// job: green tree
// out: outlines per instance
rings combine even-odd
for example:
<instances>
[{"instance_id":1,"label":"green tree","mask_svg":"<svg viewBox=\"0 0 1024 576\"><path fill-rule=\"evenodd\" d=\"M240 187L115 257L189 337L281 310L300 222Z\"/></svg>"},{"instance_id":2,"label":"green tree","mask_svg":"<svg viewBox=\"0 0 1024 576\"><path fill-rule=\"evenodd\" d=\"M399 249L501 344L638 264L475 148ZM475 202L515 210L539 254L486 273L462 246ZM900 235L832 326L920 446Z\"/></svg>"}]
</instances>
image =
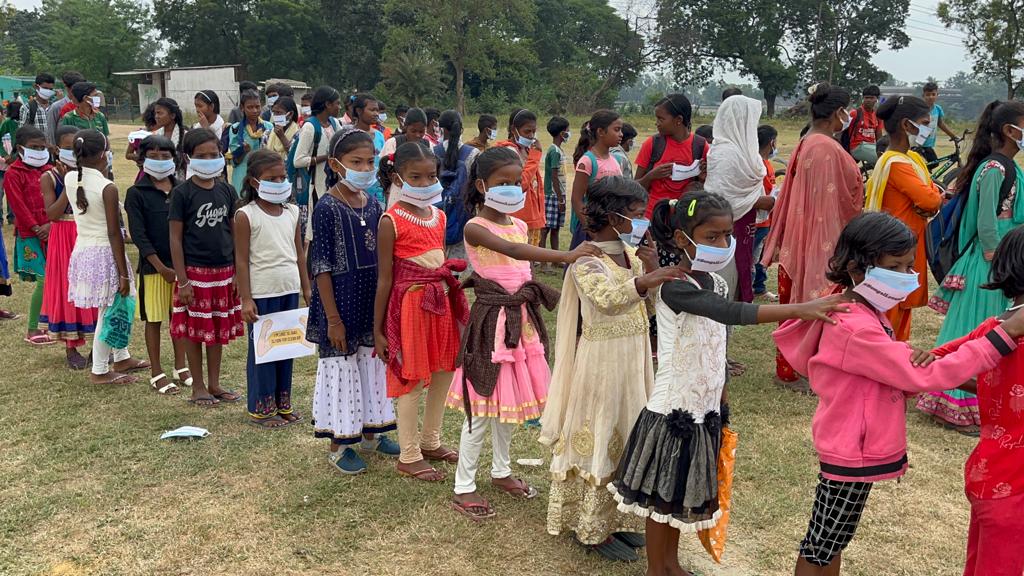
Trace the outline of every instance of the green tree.
<instances>
[{"instance_id":1,"label":"green tree","mask_svg":"<svg viewBox=\"0 0 1024 576\"><path fill-rule=\"evenodd\" d=\"M788 3L786 13L791 28L790 43L795 49L794 59L799 62L803 80L809 82L825 80L855 91L868 85L882 83L887 74L871 62L883 43L894 50L906 47L911 40L904 30L911 0L803 0Z\"/></svg>"},{"instance_id":2,"label":"green tree","mask_svg":"<svg viewBox=\"0 0 1024 576\"><path fill-rule=\"evenodd\" d=\"M169 46L166 60L168 65L187 65L194 66L228 64L248 65L248 55L241 49L246 26L256 9L257 0L240 0L233 2L225 2L218 0L154 0L154 21L161 37Z\"/></svg>"},{"instance_id":3,"label":"green tree","mask_svg":"<svg viewBox=\"0 0 1024 576\"><path fill-rule=\"evenodd\" d=\"M317 37L306 41L307 54L338 55L334 57L310 58L314 62L308 74L313 81L326 83L343 90L370 90L378 84L381 78L382 56L387 38L387 25L381 0L345 0L342 10L336 0L319 0L317 8L322 31L317 33Z\"/></svg>"},{"instance_id":4,"label":"green tree","mask_svg":"<svg viewBox=\"0 0 1024 576\"><path fill-rule=\"evenodd\" d=\"M937 13L944 25L960 30L965 36L964 43L973 62L973 71L979 75L999 78L1005 86L1007 99L1013 99L1024 85L1024 77L1021 72L1024 67L1024 10L1024 0L946 0L939 4Z\"/></svg>"},{"instance_id":5,"label":"green tree","mask_svg":"<svg viewBox=\"0 0 1024 576\"><path fill-rule=\"evenodd\" d=\"M442 65L424 50L393 52L382 65L382 82L388 94L412 106L422 106L437 97L446 87Z\"/></svg>"},{"instance_id":6,"label":"green tree","mask_svg":"<svg viewBox=\"0 0 1024 576\"><path fill-rule=\"evenodd\" d=\"M798 80L798 69L788 58L783 48L787 30L786 21L788 6L778 0L658 0L656 37L663 60L669 63L680 82L688 85L705 84L714 72L733 67L742 75L756 80L759 88L763 90L768 116L774 115L776 98L792 91Z\"/></svg>"},{"instance_id":7,"label":"green tree","mask_svg":"<svg viewBox=\"0 0 1024 576\"><path fill-rule=\"evenodd\" d=\"M498 51L521 58L533 58L529 37L535 21L535 6L531 0L387 0L385 11L389 25L385 56L418 47L428 47L432 53L443 59L451 69L456 97L456 109L465 112L465 81L467 72L471 72L484 79L494 78L498 73L494 66L494 53Z\"/></svg>"}]
</instances>

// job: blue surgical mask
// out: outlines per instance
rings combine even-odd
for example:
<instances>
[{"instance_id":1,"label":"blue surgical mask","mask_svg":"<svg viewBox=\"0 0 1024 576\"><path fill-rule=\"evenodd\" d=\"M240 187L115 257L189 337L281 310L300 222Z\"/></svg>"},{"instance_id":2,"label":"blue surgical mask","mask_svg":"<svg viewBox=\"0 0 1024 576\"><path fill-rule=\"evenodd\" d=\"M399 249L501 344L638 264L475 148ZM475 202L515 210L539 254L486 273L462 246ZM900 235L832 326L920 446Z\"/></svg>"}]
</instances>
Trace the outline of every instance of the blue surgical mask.
<instances>
[{"instance_id":1,"label":"blue surgical mask","mask_svg":"<svg viewBox=\"0 0 1024 576\"><path fill-rule=\"evenodd\" d=\"M915 144L919 146L923 146L934 131L934 128L929 125L922 125L909 121L916 129L917 127L918 132L915 136Z\"/></svg>"},{"instance_id":2,"label":"blue surgical mask","mask_svg":"<svg viewBox=\"0 0 1024 576\"><path fill-rule=\"evenodd\" d=\"M489 129L488 132L489 139L496 140L498 137L498 131L495 129Z\"/></svg>"},{"instance_id":3,"label":"blue surgical mask","mask_svg":"<svg viewBox=\"0 0 1024 576\"><path fill-rule=\"evenodd\" d=\"M879 312L886 312L896 306L919 287L920 281L918 273L903 273L876 267L869 267L866 272L864 280L852 289L861 296Z\"/></svg>"},{"instance_id":4,"label":"blue surgical mask","mask_svg":"<svg viewBox=\"0 0 1024 576\"><path fill-rule=\"evenodd\" d=\"M77 167L77 161L73 150L61 148L59 151L59 160L68 166L73 167Z\"/></svg>"},{"instance_id":5,"label":"blue surgical mask","mask_svg":"<svg viewBox=\"0 0 1024 576\"><path fill-rule=\"evenodd\" d=\"M433 184L424 187L412 186L405 182L402 183L401 194L400 200L421 208L425 208L433 205L440 201L443 191L443 187L439 181L435 181Z\"/></svg>"},{"instance_id":6,"label":"blue surgical mask","mask_svg":"<svg viewBox=\"0 0 1024 576\"><path fill-rule=\"evenodd\" d=\"M189 159L187 177L191 177L192 175L196 175L203 179L211 180L218 177L223 173L225 165L225 157L220 156L210 159Z\"/></svg>"},{"instance_id":7,"label":"blue surgical mask","mask_svg":"<svg viewBox=\"0 0 1024 576\"><path fill-rule=\"evenodd\" d=\"M268 96L266 100L268 105L268 106L272 106L276 103L279 98L278 94L273 96Z\"/></svg>"},{"instance_id":8,"label":"blue surgical mask","mask_svg":"<svg viewBox=\"0 0 1024 576\"><path fill-rule=\"evenodd\" d=\"M734 257L736 245L735 237L731 236L729 246L725 248L695 243L684 231L684 235L696 248L695 256L691 259L685 250L680 251L691 261L691 270L695 271L712 272L717 272L725 268Z\"/></svg>"},{"instance_id":9,"label":"blue surgical mask","mask_svg":"<svg viewBox=\"0 0 1024 576\"><path fill-rule=\"evenodd\" d=\"M365 190L371 188L377 180L377 174L376 170L366 171L358 171L345 166L345 175L343 179L349 186L357 190Z\"/></svg>"},{"instance_id":10,"label":"blue surgical mask","mask_svg":"<svg viewBox=\"0 0 1024 576\"><path fill-rule=\"evenodd\" d=\"M517 141L519 145L525 148L530 148L534 142L534 138L527 138L521 135L520 136L517 131Z\"/></svg>"},{"instance_id":11,"label":"blue surgical mask","mask_svg":"<svg viewBox=\"0 0 1024 576\"><path fill-rule=\"evenodd\" d=\"M286 180L279 182L260 180L257 191L259 198L274 204L282 204L288 201L291 197L292 184Z\"/></svg>"},{"instance_id":12,"label":"blue surgical mask","mask_svg":"<svg viewBox=\"0 0 1024 576\"><path fill-rule=\"evenodd\" d=\"M613 226L621 241L630 246L634 247L638 246L644 235L647 231L650 225L650 221L645 218L629 218L616 212L614 213L623 218L631 221L631 232L620 232Z\"/></svg>"},{"instance_id":13,"label":"blue surgical mask","mask_svg":"<svg viewBox=\"0 0 1024 576\"><path fill-rule=\"evenodd\" d=\"M160 180L168 177L175 173L176 166L173 159L159 160L160 159L145 158L143 165L143 169L145 173Z\"/></svg>"},{"instance_id":14,"label":"blue surgical mask","mask_svg":"<svg viewBox=\"0 0 1024 576\"><path fill-rule=\"evenodd\" d=\"M499 212L506 214L510 214L520 211L525 205L525 194L521 186L515 185L505 185L488 188L486 192L484 204L489 207Z\"/></svg>"}]
</instances>

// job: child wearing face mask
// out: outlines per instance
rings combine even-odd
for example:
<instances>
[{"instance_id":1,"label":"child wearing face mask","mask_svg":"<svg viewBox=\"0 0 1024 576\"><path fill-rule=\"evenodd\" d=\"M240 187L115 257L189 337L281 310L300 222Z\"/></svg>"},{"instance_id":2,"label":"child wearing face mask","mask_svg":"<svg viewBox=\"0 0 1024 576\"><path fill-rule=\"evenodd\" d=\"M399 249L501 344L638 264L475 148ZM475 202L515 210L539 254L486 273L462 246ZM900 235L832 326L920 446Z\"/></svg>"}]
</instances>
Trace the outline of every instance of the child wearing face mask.
<instances>
[{"instance_id":1,"label":"child wearing face mask","mask_svg":"<svg viewBox=\"0 0 1024 576\"><path fill-rule=\"evenodd\" d=\"M59 126L55 132L56 142L59 148L59 161L40 179L40 186L51 227L46 249L46 281L44 287L42 313L41 319L45 318L50 336L65 341L67 366L73 370L83 370L88 362L78 351L78 347L85 345L86 335L95 332L97 317L96 308L77 308L68 298L68 271L70 259L77 237L77 231L71 203L65 193L64 177L78 169L73 147L77 129L69 126Z\"/></svg>"},{"instance_id":2,"label":"child wearing face mask","mask_svg":"<svg viewBox=\"0 0 1024 576\"><path fill-rule=\"evenodd\" d=\"M184 339L189 371L193 380L190 402L196 406L211 407L223 402L234 403L240 400L240 394L220 387L220 374L223 346L243 334L241 306L235 290L235 267L233 229L236 195L233 188L221 178L226 164L216 134L209 129L199 128L186 133L183 147L188 161L185 181L174 188L171 195L169 214L170 249L176 280L175 290L172 301L171 337ZM204 345L209 370L207 379L203 367L203 349Z\"/></svg>"},{"instance_id":3,"label":"child wearing face mask","mask_svg":"<svg viewBox=\"0 0 1024 576\"><path fill-rule=\"evenodd\" d=\"M533 280L529 261L570 264L583 256L600 256L600 250L586 243L572 252L561 252L528 245L526 224L511 214L521 209L526 197L519 184L522 168L520 158L510 148L496 147L481 153L472 166L464 196L467 212L476 214L465 226L466 252L475 272L462 286L474 289L476 299L470 312L469 325L462 338L457 369L448 393L448 406L466 413L461 436L453 508L475 521L495 516L493 508L477 491L475 478L486 431L490 427L493 452L491 483L493 487L517 498L532 499L538 491L523 480L512 477L509 452L513 430L516 426L540 417L546 401L550 374L546 358L548 345L547 331L541 316L541 305L550 310L557 305L558 292Z\"/></svg>"},{"instance_id":4,"label":"child wearing face mask","mask_svg":"<svg viewBox=\"0 0 1024 576\"><path fill-rule=\"evenodd\" d=\"M661 285L656 305L659 363L652 394L633 426L614 479L609 486L621 512L629 512L646 519L648 574L683 574L677 555L680 532L694 532L715 526L720 518L717 470L724 426L728 425L726 340L728 326L775 322L795 318L830 321L826 313L840 308L841 295L802 304L762 306L729 300L726 280L718 274L732 260L735 244L732 206L720 195L704 192L689 192L679 200L661 200L652 211L652 229L660 242L678 251L691 270L678 279Z\"/></svg>"},{"instance_id":5,"label":"child wearing face mask","mask_svg":"<svg viewBox=\"0 0 1024 576\"><path fill-rule=\"evenodd\" d=\"M386 370L383 360L374 354L373 309L378 276L378 227L384 209L366 193L375 179L373 137L364 131L345 125L330 141L328 151L328 190L314 209L312 220L314 234L310 246L310 267L313 280L312 299L306 338L317 345L319 357L313 403L314 437L331 439L328 461L340 473L350 475L367 471L367 464L358 452L394 457L400 453L398 444L382 433L396 429L394 407L387 395Z\"/></svg>"},{"instance_id":6,"label":"child wearing face mask","mask_svg":"<svg viewBox=\"0 0 1024 576\"><path fill-rule=\"evenodd\" d=\"M922 142L931 132L928 104L919 98L910 96L889 98L878 110L877 116L883 122L890 139L889 147L879 160L866 186L865 211L884 211L898 218L913 231L917 240L917 255L914 266L919 276L919 286L902 302L887 313L899 340L908 342L911 332L911 314L913 309L928 305L928 264L925 236L928 221L942 205L942 191L933 181L923 158L911 149L913 142Z\"/></svg>"},{"instance_id":7,"label":"child wearing face mask","mask_svg":"<svg viewBox=\"0 0 1024 576\"><path fill-rule=\"evenodd\" d=\"M658 268L656 254L650 246L635 248L632 233L647 223L642 218L647 201L646 190L634 180L613 176L598 180L589 189L584 224L601 255L582 257L567 268L559 305L554 367L546 406L541 421L540 442L552 449L551 476L547 528L553 536L571 530L580 544L612 560L635 560L639 557L633 548L643 545L641 537L625 533L642 531L642 523L636 516L618 513L613 499L606 486L613 478L630 430L645 404L654 380L647 304L660 284L681 276L683 270L677 267Z\"/></svg>"},{"instance_id":8,"label":"child wearing face mask","mask_svg":"<svg viewBox=\"0 0 1024 576\"><path fill-rule=\"evenodd\" d=\"M52 167L44 133L33 126L25 126L16 130L14 142L18 158L8 166L3 183L5 195L15 218L14 270L25 281L35 282L35 287L30 302L27 331L24 341L33 346L49 345L58 342L47 334L47 330L38 328L43 299L46 262L46 245L51 227L40 188L40 179Z\"/></svg>"},{"instance_id":9,"label":"child wearing face mask","mask_svg":"<svg viewBox=\"0 0 1024 576\"><path fill-rule=\"evenodd\" d=\"M270 119L274 127L272 132L267 137L267 148L281 156L283 159L287 157L292 144L295 139L300 127L297 119L299 115L298 109L293 98L286 96L281 96L272 106Z\"/></svg>"},{"instance_id":10,"label":"child wearing face mask","mask_svg":"<svg viewBox=\"0 0 1024 576\"><path fill-rule=\"evenodd\" d=\"M394 156L393 183L401 186L400 198L381 218L378 233L378 282L374 310L374 335L376 354L387 363L387 397L396 398L400 454L397 470L399 474L430 482L442 481L446 475L428 464L427 460L457 463L459 456L457 452L442 445L440 435L445 399L458 352L460 329L468 320L468 302L454 274L465 270L464 260L446 260L444 252L445 214L435 206L441 199L443 188L438 179L438 161L432 152L416 143L408 142L399 147ZM422 431L418 427L419 399L427 389Z\"/></svg>"},{"instance_id":11,"label":"child wearing face mask","mask_svg":"<svg viewBox=\"0 0 1024 576\"><path fill-rule=\"evenodd\" d=\"M908 467L905 399L908 395L955 387L992 368L1016 348L1015 340L1024 334L1024 315L1018 314L939 360L896 339L892 326L885 314L915 288L918 274L914 269L917 239L913 231L895 217L884 213L867 213L853 219L843 230L829 264L828 279L839 285L850 304L848 312L831 316L834 323L801 320L787 322L773 334L778 348L799 374L806 374L819 400L812 426L813 441L820 463L820 475L807 534L801 543L795 575L840 574L842 552L853 537L874 482L902 477Z\"/></svg>"},{"instance_id":12,"label":"child wearing face mask","mask_svg":"<svg viewBox=\"0 0 1024 576\"><path fill-rule=\"evenodd\" d=\"M515 109L510 116L508 128L508 139L495 143L495 146L511 148L519 154L523 167L521 184L526 196L526 202L523 209L512 215L526 222L528 227L529 243L534 246L540 246L541 231L546 227L545 206L545 191L541 172L543 168L543 153L536 138L537 126L537 116L527 109Z\"/></svg>"},{"instance_id":13,"label":"child wearing face mask","mask_svg":"<svg viewBox=\"0 0 1024 576\"><path fill-rule=\"evenodd\" d=\"M246 365L248 414L253 423L264 428L280 428L301 420L301 416L293 410L291 400L293 359L256 364L253 324L261 315L298 309L300 291L307 306L310 300L310 290L300 229L298 207L289 202L291 195L291 183L286 180L284 161L280 155L270 150L263 149L253 153L249 158L239 206L234 216L234 256L242 318L248 325L248 352Z\"/></svg>"},{"instance_id":14,"label":"child wearing face mask","mask_svg":"<svg viewBox=\"0 0 1024 576\"><path fill-rule=\"evenodd\" d=\"M161 356L162 326L170 320L172 300L176 278L171 255L168 216L171 192L177 183L177 148L171 140L163 136L155 135L144 138L139 144L138 152L143 172L134 185L128 189L125 200L125 211L128 217L128 229L140 255L137 270L139 318L144 322L145 337L151 368L150 387L161 395L174 395L180 392L180 385L190 386L192 380L186 361L184 339L172 336L171 340L174 352L174 370L170 378L163 370Z\"/></svg>"},{"instance_id":15,"label":"child wearing face mask","mask_svg":"<svg viewBox=\"0 0 1024 576\"><path fill-rule=\"evenodd\" d=\"M576 175L574 179L570 198L572 213L570 228L572 232L571 249L585 240L585 233L580 224L586 200L587 187L600 178L622 175L621 166L610 150L620 144L622 135L622 121L618 114L610 110L597 110L582 128L579 140L573 155Z\"/></svg>"}]
</instances>

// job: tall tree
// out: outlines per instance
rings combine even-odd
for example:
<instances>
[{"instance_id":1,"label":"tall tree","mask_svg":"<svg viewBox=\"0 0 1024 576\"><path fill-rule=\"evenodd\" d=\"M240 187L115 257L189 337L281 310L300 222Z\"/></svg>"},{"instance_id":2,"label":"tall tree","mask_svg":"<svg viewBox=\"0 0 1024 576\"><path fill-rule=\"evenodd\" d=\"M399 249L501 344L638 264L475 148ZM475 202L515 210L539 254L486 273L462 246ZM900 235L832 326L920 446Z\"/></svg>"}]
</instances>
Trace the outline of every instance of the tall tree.
<instances>
[{"instance_id":1,"label":"tall tree","mask_svg":"<svg viewBox=\"0 0 1024 576\"><path fill-rule=\"evenodd\" d=\"M494 77L497 73L493 66L495 52L499 51L527 58L534 56L529 38L535 19L535 6L531 0L388 0L385 9L389 24L386 53L405 51L419 47L427 47L451 67L456 97L456 109L465 112L465 78L468 70L485 79Z\"/></svg>"},{"instance_id":2,"label":"tall tree","mask_svg":"<svg viewBox=\"0 0 1024 576\"><path fill-rule=\"evenodd\" d=\"M979 76L991 76L999 78L1005 85L1007 99L1013 99L1024 86L1023 70L1024 62L1024 0L947 0L938 5L938 17L948 27L953 27L963 32L965 36L964 43L973 62L973 69Z\"/></svg>"},{"instance_id":3,"label":"tall tree","mask_svg":"<svg viewBox=\"0 0 1024 576\"><path fill-rule=\"evenodd\" d=\"M906 47L911 40L904 30L911 0L797 0L788 4L785 15L789 21L791 30L790 43L794 48L803 80L809 82L825 80L852 90L858 90L869 84L877 84L884 81L886 73L873 64L872 59L883 44L894 50Z\"/></svg>"},{"instance_id":4,"label":"tall tree","mask_svg":"<svg viewBox=\"0 0 1024 576\"><path fill-rule=\"evenodd\" d=\"M390 54L388 59L382 64L383 84L389 94L412 106L424 106L443 91L447 84L441 80L444 76L442 65L423 49L418 51L406 51Z\"/></svg>"},{"instance_id":5,"label":"tall tree","mask_svg":"<svg viewBox=\"0 0 1024 576\"><path fill-rule=\"evenodd\" d=\"M790 3L776 0L657 0L657 22L656 37L663 59L669 63L681 84L699 84L707 82L713 73L729 67L737 69L741 75L754 79L763 91L769 115L774 115L776 97L792 92L798 80L797 68L784 49L787 30L787 13Z\"/></svg>"}]
</instances>

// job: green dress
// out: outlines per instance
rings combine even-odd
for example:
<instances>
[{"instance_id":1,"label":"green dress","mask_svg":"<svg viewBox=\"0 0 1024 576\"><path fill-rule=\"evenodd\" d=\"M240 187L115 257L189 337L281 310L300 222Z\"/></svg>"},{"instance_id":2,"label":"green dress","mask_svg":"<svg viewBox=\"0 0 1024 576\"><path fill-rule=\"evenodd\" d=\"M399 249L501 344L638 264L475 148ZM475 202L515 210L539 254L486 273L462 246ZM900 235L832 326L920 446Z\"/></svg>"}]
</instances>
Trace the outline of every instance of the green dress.
<instances>
[{"instance_id":1,"label":"green dress","mask_svg":"<svg viewBox=\"0 0 1024 576\"><path fill-rule=\"evenodd\" d=\"M941 345L970 333L985 320L1003 313L1010 303L1001 292L981 288L989 279L991 265L984 257L984 253L994 251L1004 236L1010 231L1024 222L1024 174L1015 163L1016 184L1003 203L999 206L999 193L1004 177L1004 166L993 159L979 167L971 184L960 227L960 250L968 249L951 268L938 291L928 305L946 315L937 339L937 345ZM977 396L955 389L942 392L934 392L921 395L917 405L919 409L957 426L980 425Z\"/></svg>"}]
</instances>

